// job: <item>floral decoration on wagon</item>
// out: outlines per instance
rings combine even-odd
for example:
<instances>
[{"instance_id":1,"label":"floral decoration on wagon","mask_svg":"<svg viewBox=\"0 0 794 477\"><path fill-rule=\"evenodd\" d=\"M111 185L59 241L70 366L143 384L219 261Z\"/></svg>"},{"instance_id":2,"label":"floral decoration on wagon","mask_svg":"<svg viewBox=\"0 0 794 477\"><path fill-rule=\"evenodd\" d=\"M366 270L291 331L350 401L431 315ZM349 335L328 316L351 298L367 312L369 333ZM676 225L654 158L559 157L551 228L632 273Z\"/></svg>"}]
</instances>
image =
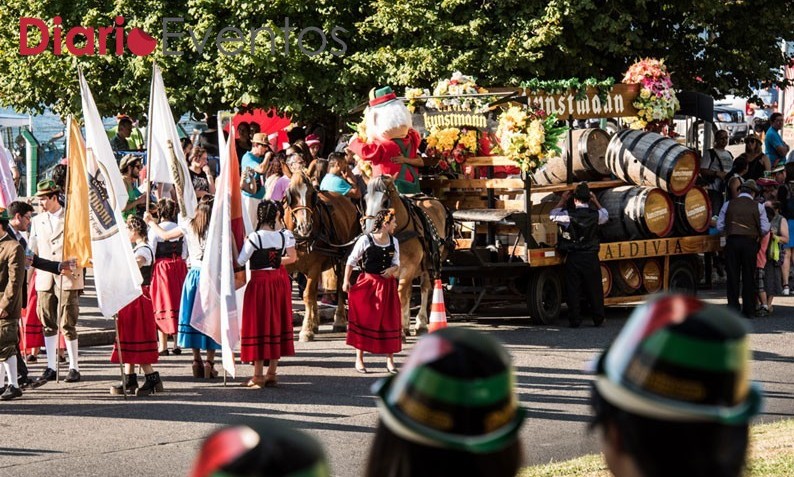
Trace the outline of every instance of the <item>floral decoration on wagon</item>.
<instances>
[{"instance_id":1,"label":"floral decoration on wagon","mask_svg":"<svg viewBox=\"0 0 794 477\"><path fill-rule=\"evenodd\" d=\"M451 128L432 128L426 140L427 147L425 153L431 159L437 161L436 167L442 172L460 173L463 165L468 157L477 156L480 132L473 128Z\"/></svg>"},{"instance_id":2,"label":"floral decoration on wagon","mask_svg":"<svg viewBox=\"0 0 794 477\"><path fill-rule=\"evenodd\" d=\"M626 72L623 79L624 84L639 84L641 88L640 93L632 104L638 111L638 117L627 118L632 129L644 129L654 131L660 131L674 116L680 105L672 86L672 80L663 60L645 58L633 64Z\"/></svg>"},{"instance_id":3,"label":"floral decoration on wagon","mask_svg":"<svg viewBox=\"0 0 794 477\"><path fill-rule=\"evenodd\" d=\"M463 75L460 71L455 71L450 79L444 79L438 82L433 91L432 96L427 99L426 104L426 108L442 111L460 111L483 112L487 111L489 102L495 98L488 96L468 96L480 94L484 95L488 93L488 90L476 84L476 78L467 75ZM414 95L417 94L415 90L406 90L406 97L409 97L409 92ZM447 98L436 98L436 96L450 96Z\"/></svg>"},{"instance_id":4,"label":"floral decoration on wagon","mask_svg":"<svg viewBox=\"0 0 794 477\"><path fill-rule=\"evenodd\" d=\"M547 162L550 157L557 156L562 152L558 144L563 135L569 128L564 125L557 125L557 115L547 113L541 109L531 107L527 109L517 106L512 106L500 114L496 135L499 140L499 151L495 153L501 153L517 163L522 172L531 173Z\"/></svg>"}]
</instances>

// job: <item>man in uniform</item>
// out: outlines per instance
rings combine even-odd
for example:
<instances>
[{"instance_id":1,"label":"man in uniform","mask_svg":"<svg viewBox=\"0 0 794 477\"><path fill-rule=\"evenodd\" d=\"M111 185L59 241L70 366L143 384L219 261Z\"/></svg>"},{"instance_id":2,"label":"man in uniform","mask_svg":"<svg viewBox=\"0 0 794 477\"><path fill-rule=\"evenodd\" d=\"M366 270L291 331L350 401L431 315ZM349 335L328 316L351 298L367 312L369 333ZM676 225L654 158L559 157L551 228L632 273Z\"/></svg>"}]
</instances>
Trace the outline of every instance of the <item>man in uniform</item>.
<instances>
[{"instance_id":1,"label":"man in uniform","mask_svg":"<svg viewBox=\"0 0 794 477\"><path fill-rule=\"evenodd\" d=\"M565 277L570 328L578 328L581 323L579 301L581 296L585 297L591 308L594 325L601 326L605 318L601 272L598 254L599 250L598 225L606 223L609 217L608 211L602 207L595 195L591 192L586 182L578 184L573 194L574 210L565 210L572 191L566 191L557 205L550 213L550 219L560 225L563 229L559 249L567 253L565 264Z\"/></svg>"},{"instance_id":2,"label":"man in uniform","mask_svg":"<svg viewBox=\"0 0 794 477\"><path fill-rule=\"evenodd\" d=\"M2 365L0 369L0 400L8 400L20 397L22 393L18 379L18 366L17 349L19 338L18 329L22 303L22 292L25 269L25 257L24 250L18 242L8 234L8 216L4 210L0 216L0 290L2 294L0 298L0 361ZM10 384L5 384L6 375Z\"/></svg>"},{"instance_id":3,"label":"man in uniform","mask_svg":"<svg viewBox=\"0 0 794 477\"><path fill-rule=\"evenodd\" d=\"M738 196L724 204L718 215L717 229L726 236L725 254L726 258L727 292L728 306L740 311L739 301L740 291L742 296L741 312L746 318L754 317L756 291L754 278L757 254L760 240L771 228L763 204L758 203L755 198L760 190L754 180L747 180L740 187Z\"/></svg>"},{"instance_id":4,"label":"man in uniform","mask_svg":"<svg viewBox=\"0 0 794 477\"><path fill-rule=\"evenodd\" d=\"M65 382L76 382L80 380L78 360L78 346L76 324L79 312L78 294L83 288L83 270L77 267L69 275L57 277L52 273L43 271L36 274L35 285L38 296L37 312L43 324L48 365L41 378L54 381L57 355L57 334L60 327L65 339L69 358L70 370ZM64 232L64 219L65 211L57 199L61 190L50 180L39 182L37 195L44 211L32 219L29 247L33 253L50 260L60 260L62 255Z\"/></svg>"}]
</instances>

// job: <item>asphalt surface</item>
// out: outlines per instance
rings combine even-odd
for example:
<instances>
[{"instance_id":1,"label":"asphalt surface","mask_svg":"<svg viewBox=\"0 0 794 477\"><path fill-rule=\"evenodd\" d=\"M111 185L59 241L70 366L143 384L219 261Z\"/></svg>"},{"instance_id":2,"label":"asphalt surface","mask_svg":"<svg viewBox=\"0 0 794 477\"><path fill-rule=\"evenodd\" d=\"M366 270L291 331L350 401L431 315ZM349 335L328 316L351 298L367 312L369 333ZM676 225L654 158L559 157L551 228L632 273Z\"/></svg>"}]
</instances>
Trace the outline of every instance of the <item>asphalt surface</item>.
<instances>
[{"instance_id":1,"label":"asphalt surface","mask_svg":"<svg viewBox=\"0 0 794 477\"><path fill-rule=\"evenodd\" d=\"M156 366L163 377L166 392L147 398L123 398L109 395L109 387L119 380L119 368L109 363L110 346L81 347L81 383L51 383L14 401L0 403L0 426L4 437L0 446L0 476L88 476L120 474L131 475L186 476L204 436L222 424L261 418L277 419L317 436L327 450L334 476L361 476L377 416L370 385L386 375L383 357L366 357L370 375L358 375L353 368L353 350L344 344L344 334L330 332L330 325L323 325L317 342L296 344L297 355L283 360L279 369L280 385L275 389L247 390L238 385L253 369L248 365L238 365L238 379L204 381L191 378L191 358L185 355L164 357ZM606 326L598 329L587 324L575 330L560 326L530 326L525 320L496 318L451 322L451 326L467 326L492 334L506 344L514 360L519 398L530 414L521 431L527 464L549 463L599 451L595 435L588 433L590 376L586 370L593 357L611 341L623 325L632 307L609 308ZM790 373L794 355L791 345L794 328L794 297L778 299L773 317L753 320L754 376L763 383L766 401L763 421L794 417L794 374ZM108 329L112 325L94 316L85 321ZM397 359L398 367L415 342L413 337ZM706 295L718 304L726 301L719 291ZM84 329L84 336L105 331L101 329ZM38 374L44 367L40 362L31 368Z\"/></svg>"}]
</instances>

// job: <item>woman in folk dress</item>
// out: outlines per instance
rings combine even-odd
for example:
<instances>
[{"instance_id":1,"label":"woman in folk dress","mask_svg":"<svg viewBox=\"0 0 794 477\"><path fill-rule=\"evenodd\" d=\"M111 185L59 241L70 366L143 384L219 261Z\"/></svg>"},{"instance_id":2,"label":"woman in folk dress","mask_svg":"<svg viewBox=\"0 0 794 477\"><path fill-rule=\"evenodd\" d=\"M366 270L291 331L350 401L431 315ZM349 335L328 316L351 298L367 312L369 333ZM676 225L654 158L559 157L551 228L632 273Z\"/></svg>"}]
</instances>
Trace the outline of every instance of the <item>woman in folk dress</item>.
<instances>
[{"instance_id":1,"label":"woman in folk dress","mask_svg":"<svg viewBox=\"0 0 794 477\"><path fill-rule=\"evenodd\" d=\"M167 341L169 335L174 335L174 354L179 355L181 351L177 344L177 326L182 288L187 274L187 269L184 258L185 254L183 241L182 237L166 240L161 239L152 228L148 235L148 243L155 252L155 259L151 287L151 293L160 342L159 349L160 355L168 355ZM159 228L166 232L178 228L177 219L177 205L173 200L165 198L158 201ZM155 222L147 220L150 226Z\"/></svg>"},{"instance_id":2,"label":"woman in folk dress","mask_svg":"<svg viewBox=\"0 0 794 477\"><path fill-rule=\"evenodd\" d=\"M373 233L364 235L358 239L347 261L343 285L343 290L348 293L349 315L347 343L357 349L355 367L359 373L368 373L364 363L364 352L387 355L386 366L389 373L396 373L392 354L401 351L401 308L397 288L397 279L399 271L399 243L392 235L397 227L393 209L379 211L374 220ZM355 284L351 288L350 281L353 267L357 265L362 269Z\"/></svg>"},{"instance_id":3,"label":"woman in folk dress","mask_svg":"<svg viewBox=\"0 0 794 477\"><path fill-rule=\"evenodd\" d=\"M293 319L291 297L291 283L284 266L293 263L297 260L294 237L290 231L280 227L283 210L280 204L271 200L264 200L257 207L257 230L247 237L238 258L238 263L241 267L250 261L251 278L247 285L244 295L241 338L241 362L254 362L254 376L242 385L253 389L275 386L277 382L276 372L279 358L294 355ZM263 374L265 360L269 360L267 373Z\"/></svg>"},{"instance_id":4,"label":"woman in folk dress","mask_svg":"<svg viewBox=\"0 0 794 477\"><path fill-rule=\"evenodd\" d=\"M133 215L127 218L127 227L135 258L143 278L142 287L143 294L118 312L118 342L114 346L110 361L119 364L119 357L123 360L126 392L140 397L164 391L159 373L153 370L152 364L157 363L159 357L158 350L157 330L149 287L151 281L154 252L146 242L147 226L140 217ZM141 366L145 374L145 383L139 388L134 368L136 364ZM110 394L121 395L124 391L120 383L111 387ZM120 357L118 350L119 344L121 349Z\"/></svg>"}]
</instances>

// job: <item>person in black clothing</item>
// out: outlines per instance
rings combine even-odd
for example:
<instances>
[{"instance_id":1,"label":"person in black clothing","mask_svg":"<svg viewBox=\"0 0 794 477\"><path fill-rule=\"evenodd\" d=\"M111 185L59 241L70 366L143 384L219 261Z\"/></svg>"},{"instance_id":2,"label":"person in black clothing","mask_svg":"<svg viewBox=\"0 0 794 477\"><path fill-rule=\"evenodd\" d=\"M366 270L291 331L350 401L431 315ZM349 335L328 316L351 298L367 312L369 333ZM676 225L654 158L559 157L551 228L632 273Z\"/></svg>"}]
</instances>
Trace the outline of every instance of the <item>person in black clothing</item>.
<instances>
[{"instance_id":1,"label":"person in black clothing","mask_svg":"<svg viewBox=\"0 0 794 477\"><path fill-rule=\"evenodd\" d=\"M605 319L603 291L600 265L598 255L599 249L598 226L607 222L609 215L589 188L586 182L582 182L576 188L573 194L573 210L565 210L571 196L571 191L566 191L557 205L550 213L550 219L560 225L563 229L559 249L567 254L565 265L565 279L569 317L569 327L578 328L581 323L579 300L583 295L590 306L595 326L601 326Z\"/></svg>"}]
</instances>

